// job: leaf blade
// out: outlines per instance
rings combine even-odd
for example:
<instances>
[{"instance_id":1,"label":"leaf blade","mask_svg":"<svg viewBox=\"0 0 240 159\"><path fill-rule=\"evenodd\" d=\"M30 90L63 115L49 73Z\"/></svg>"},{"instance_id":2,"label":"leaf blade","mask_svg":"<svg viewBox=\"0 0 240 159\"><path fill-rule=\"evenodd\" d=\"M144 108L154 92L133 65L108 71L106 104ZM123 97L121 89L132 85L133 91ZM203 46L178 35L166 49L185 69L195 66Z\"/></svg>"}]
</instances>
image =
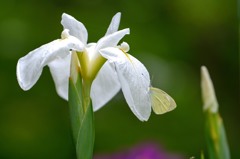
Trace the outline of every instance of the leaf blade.
<instances>
[{"instance_id":1,"label":"leaf blade","mask_svg":"<svg viewBox=\"0 0 240 159\"><path fill-rule=\"evenodd\" d=\"M78 159L92 159L93 150L94 144L94 117L93 110L91 102L92 101L88 102L85 101L90 99L84 99L82 79L78 62L78 58L76 54L77 53L72 53L71 66L69 82L69 104L71 123L72 127L73 139L75 144L76 150L76 154ZM86 103L88 103L87 106L86 105L85 107Z\"/></svg>"}]
</instances>

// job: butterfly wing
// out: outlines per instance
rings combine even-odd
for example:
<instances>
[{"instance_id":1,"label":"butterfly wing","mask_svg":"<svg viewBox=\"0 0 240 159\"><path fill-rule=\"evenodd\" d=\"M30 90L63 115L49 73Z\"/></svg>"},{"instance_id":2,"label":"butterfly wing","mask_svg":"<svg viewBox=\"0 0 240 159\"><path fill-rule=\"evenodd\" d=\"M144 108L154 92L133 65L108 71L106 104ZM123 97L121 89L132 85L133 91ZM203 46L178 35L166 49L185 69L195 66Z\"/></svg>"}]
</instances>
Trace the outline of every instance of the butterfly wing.
<instances>
[{"instance_id":1,"label":"butterfly wing","mask_svg":"<svg viewBox=\"0 0 240 159\"><path fill-rule=\"evenodd\" d=\"M150 88L151 94L152 108L155 113L158 114L163 114L172 110L176 108L176 104L173 98L170 96L165 92L160 89L152 87Z\"/></svg>"}]
</instances>

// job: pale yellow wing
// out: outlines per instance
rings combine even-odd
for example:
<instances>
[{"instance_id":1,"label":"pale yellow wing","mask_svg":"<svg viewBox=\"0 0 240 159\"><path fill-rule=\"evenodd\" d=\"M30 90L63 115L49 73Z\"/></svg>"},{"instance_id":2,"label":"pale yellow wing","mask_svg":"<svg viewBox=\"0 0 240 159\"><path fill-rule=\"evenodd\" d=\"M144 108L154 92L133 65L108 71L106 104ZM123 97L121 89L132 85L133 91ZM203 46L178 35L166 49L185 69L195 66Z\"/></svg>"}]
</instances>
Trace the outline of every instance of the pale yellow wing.
<instances>
[{"instance_id":1,"label":"pale yellow wing","mask_svg":"<svg viewBox=\"0 0 240 159\"><path fill-rule=\"evenodd\" d=\"M160 89L152 87L150 87L151 95L152 108L155 113L158 114L163 114L172 110L176 108L176 104L173 98L170 96L165 92Z\"/></svg>"}]
</instances>

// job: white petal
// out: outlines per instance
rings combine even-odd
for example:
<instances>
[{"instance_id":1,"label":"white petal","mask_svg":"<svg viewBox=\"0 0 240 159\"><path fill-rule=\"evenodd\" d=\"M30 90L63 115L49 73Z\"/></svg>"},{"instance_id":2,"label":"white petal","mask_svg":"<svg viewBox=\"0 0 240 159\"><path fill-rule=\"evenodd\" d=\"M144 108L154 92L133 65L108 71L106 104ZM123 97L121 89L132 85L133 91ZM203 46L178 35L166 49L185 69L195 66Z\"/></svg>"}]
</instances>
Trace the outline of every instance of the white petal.
<instances>
[{"instance_id":1,"label":"white petal","mask_svg":"<svg viewBox=\"0 0 240 159\"><path fill-rule=\"evenodd\" d=\"M35 49L25 56L19 59L17 65L17 77L19 84L23 90L27 90L29 89L36 83L40 76L42 72L43 67L54 60L58 58L62 58L68 55L70 49L81 51L83 50L83 44L77 38L70 36L67 38L63 39L55 40L47 44L43 45L39 48Z\"/></svg>"},{"instance_id":2,"label":"white petal","mask_svg":"<svg viewBox=\"0 0 240 159\"><path fill-rule=\"evenodd\" d=\"M66 29L70 30L70 35L77 37L80 41L81 40L84 45L86 45L88 37L88 33L87 30L83 24L75 19L75 18L65 13L63 13L62 16L61 24L63 25L64 29Z\"/></svg>"},{"instance_id":3,"label":"white petal","mask_svg":"<svg viewBox=\"0 0 240 159\"><path fill-rule=\"evenodd\" d=\"M128 54L121 51L120 49L116 48L107 48L105 49L99 50L103 57L107 58L109 61L115 64L117 73L120 81L123 93L128 104L133 113L140 119L138 120L144 121L148 120L149 117L151 113L151 105L149 91L150 81L149 74L145 67L142 63L132 56Z\"/></svg>"},{"instance_id":4,"label":"white petal","mask_svg":"<svg viewBox=\"0 0 240 159\"><path fill-rule=\"evenodd\" d=\"M102 67L99 72L97 76L93 82L91 89L91 95L93 106L94 111L98 110L99 109L103 106L119 92L120 88L120 83L119 83L117 74L114 69L110 66L109 62L106 62Z\"/></svg>"},{"instance_id":5,"label":"white petal","mask_svg":"<svg viewBox=\"0 0 240 159\"><path fill-rule=\"evenodd\" d=\"M214 89L214 87L210 76L208 71L207 67L203 66L201 68L201 83L202 95L204 106L204 111L208 110L208 108L211 112L216 113L218 112L218 104Z\"/></svg>"},{"instance_id":6,"label":"white petal","mask_svg":"<svg viewBox=\"0 0 240 159\"><path fill-rule=\"evenodd\" d=\"M114 17L113 17L111 22L109 26L105 35L106 36L111 34L119 30L118 29L120 23L121 13L120 12L116 14L115 13Z\"/></svg>"},{"instance_id":7,"label":"white petal","mask_svg":"<svg viewBox=\"0 0 240 159\"><path fill-rule=\"evenodd\" d=\"M130 31L127 27L127 29L124 29L113 33L100 39L97 43L95 50L99 50L106 47L115 47L118 43L125 35L130 33Z\"/></svg>"},{"instance_id":8,"label":"white petal","mask_svg":"<svg viewBox=\"0 0 240 159\"><path fill-rule=\"evenodd\" d=\"M70 72L70 64L71 56L70 54L63 58L60 58L56 59L48 64L52 76L55 84L56 90L59 96L66 100L68 100L68 83Z\"/></svg>"}]
</instances>

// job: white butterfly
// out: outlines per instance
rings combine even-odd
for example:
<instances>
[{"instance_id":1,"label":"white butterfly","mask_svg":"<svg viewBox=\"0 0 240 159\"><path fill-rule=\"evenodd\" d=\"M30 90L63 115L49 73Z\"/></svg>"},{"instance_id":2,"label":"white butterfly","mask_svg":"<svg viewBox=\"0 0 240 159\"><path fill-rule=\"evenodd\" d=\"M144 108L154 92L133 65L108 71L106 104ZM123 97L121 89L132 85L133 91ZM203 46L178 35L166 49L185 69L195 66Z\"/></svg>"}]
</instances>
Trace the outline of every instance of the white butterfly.
<instances>
[{"instance_id":1,"label":"white butterfly","mask_svg":"<svg viewBox=\"0 0 240 159\"><path fill-rule=\"evenodd\" d=\"M152 87L150 87L150 96L152 104L152 108L155 113L158 114L163 114L167 112L171 111L176 108L176 104L173 98L170 96L165 92L160 89Z\"/></svg>"}]
</instances>

